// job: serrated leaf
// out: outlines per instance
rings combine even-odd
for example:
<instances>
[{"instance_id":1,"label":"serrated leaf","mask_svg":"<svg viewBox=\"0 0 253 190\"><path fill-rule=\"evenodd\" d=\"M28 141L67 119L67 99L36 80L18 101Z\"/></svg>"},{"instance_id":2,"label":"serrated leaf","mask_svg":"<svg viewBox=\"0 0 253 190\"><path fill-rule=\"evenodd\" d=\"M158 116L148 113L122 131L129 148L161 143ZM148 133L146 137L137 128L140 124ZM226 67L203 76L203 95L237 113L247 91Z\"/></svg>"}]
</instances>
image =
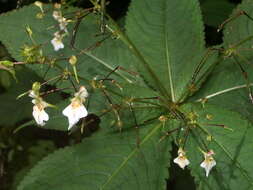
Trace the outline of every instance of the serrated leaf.
<instances>
[{"instance_id":1,"label":"serrated leaf","mask_svg":"<svg viewBox=\"0 0 253 190\"><path fill-rule=\"evenodd\" d=\"M58 31L57 22L53 19L52 14L53 9L51 6L45 5L47 12L42 19L37 19L35 16L39 11L37 7L33 5L29 5L18 10L7 13L0 16L0 24L4 26L0 31L0 40L4 43L11 54L16 60L23 61L24 59L21 55L21 48L26 44L32 45L31 40L26 32L25 28L29 26L33 32L33 37L37 44L42 44L43 55L58 59L65 59L73 55L78 55L77 68L77 72L80 77L90 80L97 76L105 76L118 66L122 66L127 69L134 70L132 66L131 68L132 57L128 50L123 48L120 40L113 39L107 36L103 36L96 37L96 35L99 31L97 21L98 16L90 15L84 18L78 28L75 43L75 47L79 49L80 50L74 50L70 47L70 42L72 38L71 33L74 27L75 22L68 25L68 29L71 31L67 37L65 37L63 41L66 47L58 52L54 51L50 41L53 37L54 32ZM58 67L50 66L47 64L33 64L29 65L39 76L44 77L46 76L46 80L61 74L63 71L59 67L63 69L68 68L69 71L73 72L72 69L67 60L63 61L57 61ZM119 77L125 81L131 82L132 76L119 70L114 71ZM56 85L61 87L68 87L72 85L68 80L64 80ZM69 9L63 10L64 14L73 14L73 12L80 11L80 9L74 8L67 8ZM80 55L80 51L87 48L92 50L85 50ZM9 31L14 31L16 30L20 31L17 34ZM100 44L100 42L104 38L108 38ZM18 18L22 17L22 23Z\"/></svg>"},{"instance_id":2,"label":"serrated leaf","mask_svg":"<svg viewBox=\"0 0 253 190\"><path fill-rule=\"evenodd\" d=\"M208 104L203 108L201 104L197 105L194 105L188 110L197 114L197 125L201 127L192 128L186 144L187 155L191 162L190 166L192 175L194 175L199 189L226 189L233 190L240 189L244 190L253 188L253 175L252 171L253 165L250 159L252 153L251 149L252 145L253 126L249 121L237 113L229 111L219 107ZM205 175L205 170L199 166L204 159L203 154L201 153L199 148L205 151L212 149L215 153L214 158L216 161L216 166L212 169L208 178ZM214 125L224 125L225 128L217 126Z\"/></svg>"},{"instance_id":3,"label":"serrated leaf","mask_svg":"<svg viewBox=\"0 0 253 190\"><path fill-rule=\"evenodd\" d=\"M166 168L168 164L170 146L170 142L168 139L158 144L159 139L162 135L161 130L161 124L156 124L158 123L140 127L140 148L136 146L136 130L125 130L121 133L110 132L104 135L97 135L86 139L80 144L60 150L46 158L35 167L31 171L24 179L19 186L17 190L39 189L46 189L50 187L56 189L91 189L130 189L166 189L166 183L165 179L169 176Z\"/></svg>"},{"instance_id":4,"label":"serrated leaf","mask_svg":"<svg viewBox=\"0 0 253 190\"><path fill-rule=\"evenodd\" d=\"M224 59L219 63L203 88L198 92L194 98L196 100L200 98L208 97L208 103L219 105L221 107L235 111L252 121L252 115L253 109L252 102L249 96L249 90L250 89L246 88L248 82L252 86L253 76L251 70L252 66L250 65L249 58L253 55L250 50L252 42L251 40L246 41L241 45L237 47L232 47L236 44L240 43L251 35L251 27L253 27L253 21L248 18L244 15L232 19L226 26L225 24L224 35L224 45L227 50L231 48L235 48L235 51L229 56L224 57ZM244 0L233 12L230 18L232 18L241 11L246 11L250 16L253 9L252 1ZM239 64L240 64L243 69L241 71Z\"/></svg>"},{"instance_id":5,"label":"serrated leaf","mask_svg":"<svg viewBox=\"0 0 253 190\"><path fill-rule=\"evenodd\" d=\"M178 101L183 95L187 91L187 87L197 65L200 61L205 52L204 43L203 24L201 18L199 5L197 1L189 0L178 1L168 0L143 0L139 1L133 1L129 9L128 15L126 19L126 26L127 34L140 52L144 59L146 60L167 90L171 95L172 101ZM152 80L149 73L139 64L141 72L144 77L153 87L157 89L156 84Z\"/></svg>"},{"instance_id":6,"label":"serrated leaf","mask_svg":"<svg viewBox=\"0 0 253 190\"><path fill-rule=\"evenodd\" d=\"M22 68L16 68L17 70L17 77L18 81L17 82L13 81L9 88L6 92L2 93L0 96L0 105L1 103L0 115L1 119L0 120L0 125L5 126L9 126L13 125L17 122L19 122L24 119L26 118L30 118L32 115L32 105L30 100L26 97L19 100L16 99L18 95L19 95L28 89L32 85L31 80L39 80L39 78L35 73L30 70L26 68L20 69Z\"/></svg>"},{"instance_id":7,"label":"serrated leaf","mask_svg":"<svg viewBox=\"0 0 253 190\"><path fill-rule=\"evenodd\" d=\"M242 56L249 61L249 60L253 55L251 49L252 51L252 38L253 40L252 34L253 24L253 20L249 19L246 15L243 15L239 16L241 11L245 11L248 15L252 17L253 15L253 4L251 0L245 0L240 4L238 5L229 18L233 18L225 25L225 28L223 32L224 36L223 40L225 48L231 48L229 47L235 48L234 46L236 45L236 51ZM243 42L242 44L238 46L239 42L240 43ZM248 40L246 39L249 38Z\"/></svg>"},{"instance_id":8,"label":"serrated leaf","mask_svg":"<svg viewBox=\"0 0 253 190\"><path fill-rule=\"evenodd\" d=\"M246 86L247 83L240 69L233 59L234 58L227 58L219 64L218 64L208 79L203 87L192 97L191 101L200 101L203 99L207 98L207 104L214 104L227 109L237 112L243 116L248 118L249 120L253 121L252 118L253 106L251 100L249 96L249 91ZM253 81L253 76L250 71L251 67L250 65L241 64L244 68L248 75L249 82Z\"/></svg>"}]
</instances>

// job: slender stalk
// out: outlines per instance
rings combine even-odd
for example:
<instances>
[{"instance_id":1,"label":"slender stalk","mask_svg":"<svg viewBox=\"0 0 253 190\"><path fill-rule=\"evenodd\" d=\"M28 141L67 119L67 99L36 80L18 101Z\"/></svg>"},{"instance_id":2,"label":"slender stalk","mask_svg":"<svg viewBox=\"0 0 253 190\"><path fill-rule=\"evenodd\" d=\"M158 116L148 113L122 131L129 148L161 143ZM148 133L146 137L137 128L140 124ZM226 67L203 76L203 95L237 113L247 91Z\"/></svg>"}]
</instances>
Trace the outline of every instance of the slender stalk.
<instances>
[{"instance_id":1,"label":"slender stalk","mask_svg":"<svg viewBox=\"0 0 253 190\"><path fill-rule=\"evenodd\" d=\"M240 63L235 56L235 54L233 57L236 63L239 67L242 74L246 82L247 87L249 95L249 96L251 99L251 101L253 96L252 95L252 91L250 87L250 82L248 76L248 74L244 69Z\"/></svg>"},{"instance_id":2,"label":"slender stalk","mask_svg":"<svg viewBox=\"0 0 253 190\"><path fill-rule=\"evenodd\" d=\"M248 41L252 39L253 39L253 35L251 35L246 38L240 41L236 44L231 46L233 47L231 48L236 48Z\"/></svg>"},{"instance_id":3,"label":"slender stalk","mask_svg":"<svg viewBox=\"0 0 253 190\"><path fill-rule=\"evenodd\" d=\"M212 94L208 95L203 98L201 98L197 100L196 101L196 102L200 102L206 99L209 99L219 95L221 95L228 92L236 90L243 88L247 88L247 85L240 85L236 86L229 88L219 91L216 92ZM249 86L253 86L253 83L250 83Z\"/></svg>"},{"instance_id":4,"label":"slender stalk","mask_svg":"<svg viewBox=\"0 0 253 190\"><path fill-rule=\"evenodd\" d=\"M122 32L120 28L116 22L107 14L105 12L105 15L114 26L116 29L117 33L122 41L123 42L124 42L133 54L137 57L140 62L150 75L161 94L169 100L171 99L169 94L166 89L162 84L157 76L148 63L136 47L124 32ZM90 1L95 7L97 4L94 0L90 0Z\"/></svg>"}]
</instances>

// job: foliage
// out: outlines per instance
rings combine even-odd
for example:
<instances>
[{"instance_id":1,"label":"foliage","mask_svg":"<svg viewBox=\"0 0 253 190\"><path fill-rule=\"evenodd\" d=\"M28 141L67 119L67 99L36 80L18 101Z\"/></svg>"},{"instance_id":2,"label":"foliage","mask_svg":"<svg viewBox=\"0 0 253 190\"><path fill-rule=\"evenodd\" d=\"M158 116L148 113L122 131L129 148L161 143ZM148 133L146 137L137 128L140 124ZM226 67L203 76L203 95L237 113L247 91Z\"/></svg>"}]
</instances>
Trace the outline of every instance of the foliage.
<instances>
[{"instance_id":1,"label":"foliage","mask_svg":"<svg viewBox=\"0 0 253 190\"><path fill-rule=\"evenodd\" d=\"M56 151L40 161L27 173L18 185L18 190L41 189L132 189L166 189L166 179L170 178L168 169L176 156L172 152L173 148L182 149L190 163L187 167L193 177L197 189L253 189L253 166L250 160L253 130L251 113L253 100L251 67L252 49L253 5L251 0L245 0L235 8L229 19L225 20L234 6L226 1L201 1L201 7L197 0L146 0L132 1L126 16L120 26L107 14L105 1L91 1L92 7L84 9L69 6L65 4L45 4L37 3L0 15L0 24L4 26L0 30L0 39L15 61L8 61L8 69L15 72L16 79L22 81L0 96L2 102L22 94L18 103L7 105L6 111L1 111L1 115L8 115L0 123L8 127L23 119L31 118L18 129L38 123L44 129L67 131L68 120L61 111L71 103L88 110L88 117L78 116L78 122L68 133L82 133L100 121L99 128L95 133L78 143ZM223 29L223 43L218 46L209 47L205 46L203 16L205 24ZM44 114L43 121L39 123L34 112L35 121L31 119L32 106L27 99L28 94L33 100L34 107L45 109L49 117L49 122ZM200 165L205 155L211 152L216 163L208 176ZM210 7L223 7L226 14L218 15L215 19L208 16ZM25 108L23 114L17 114L11 123L8 114L14 108ZM30 69L29 73L18 72L19 65ZM72 115L67 115L70 122Z\"/></svg>"}]
</instances>

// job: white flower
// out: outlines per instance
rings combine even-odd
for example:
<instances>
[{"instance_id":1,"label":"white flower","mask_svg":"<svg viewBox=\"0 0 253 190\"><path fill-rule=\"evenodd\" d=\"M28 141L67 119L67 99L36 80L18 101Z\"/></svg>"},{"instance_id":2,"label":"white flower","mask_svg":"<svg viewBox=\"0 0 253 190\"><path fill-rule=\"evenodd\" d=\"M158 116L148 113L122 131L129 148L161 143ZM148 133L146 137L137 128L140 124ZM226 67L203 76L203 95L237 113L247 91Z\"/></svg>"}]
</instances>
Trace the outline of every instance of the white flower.
<instances>
[{"instance_id":1,"label":"white flower","mask_svg":"<svg viewBox=\"0 0 253 190\"><path fill-rule=\"evenodd\" d=\"M87 110L83 104L83 101L84 103L86 97L88 97L88 93L84 86L82 86L76 94L75 92L75 97L71 100L71 104L66 107L62 112L64 116L68 117L69 127L68 125L68 130L69 130L82 118L86 117L88 114Z\"/></svg>"},{"instance_id":2,"label":"white flower","mask_svg":"<svg viewBox=\"0 0 253 190\"><path fill-rule=\"evenodd\" d=\"M210 170L216 165L216 161L214 159L212 155L214 155L214 154L213 150L210 150L210 151L206 153L207 152L203 152L205 160L204 158L204 160L200 165L201 167L205 169L206 173L206 177L208 177Z\"/></svg>"},{"instance_id":3,"label":"white flower","mask_svg":"<svg viewBox=\"0 0 253 190\"><path fill-rule=\"evenodd\" d=\"M68 24L69 20L68 20L64 17L62 15L60 11L53 11L53 14L52 15L55 20L58 21L60 29L61 30L65 32L66 33L68 32L66 27Z\"/></svg>"},{"instance_id":4,"label":"white flower","mask_svg":"<svg viewBox=\"0 0 253 190\"><path fill-rule=\"evenodd\" d=\"M190 164L189 160L187 159L185 151L180 147L178 151L178 157L174 159L174 163L178 164L182 169L186 168L184 167Z\"/></svg>"},{"instance_id":5,"label":"white flower","mask_svg":"<svg viewBox=\"0 0 253 190\"><path fill-rule=\"evenodd\" d=\"M75 99L73 100L72 100L71 104L64 109L62 113L67 117L68 117L69 124L68 129L69 130L82 118L87 116L88 114L87 110L86 109L83 104L76 99Z\"/></svg>"},{"instance_id":6,"label":"white flower","mask_svg":"<svg viewBox=\"0 0 253 190\"><path fill-rule=\"evenodd\" d=\"M68 31L67 32L67 27L66 27L68 24L68 20L66 18L62 17L58 19L60 30L62 30L67 33Z\"/></svg>"},{"instance_id":7,"label":"white flower","mask_svg":"<svg viewBox=\"0 0 253 190\"><path fill-rule=\"evenodd\" d=\"M78 92L77 93L76 92L74 96L76 97L80 97L81 99L85 100L85 98L87 98L89 94L88 93L88 92L84 86L81 86Z\"/></svg>"},{"instance_id":8,"label":"white flower","mask_svg":"<svg viewBox=\"0 0 253 190\"><path fill-rule=\"evenodd\" d=\"M60 11L53 11L53 14L52 15L55 20L60 21L58 20L62 18L62 15Z\"/></svg>"},{"instance_id":9,"label":"white flower","mask_svg":"<svg viewBox=\"0 0 253 190\"><path fill-rule=\"evenodd\" d=\"M34 90L30 90L29 93L29 97L33 98L37 98L38 97L38 93L37 95L36 93Z\"/></svg>"},{"instance_id":10,"label":"white flower","mask_svg":"<svg viewBox=\"0 0 253 190\"><path fill-rule=\"evenodd\" d=\"M43 121L47 121L49 120L49 116L48 115L45 111L44 108L45 108L49 105L40 98L36 99L33 99L32 102L34 104L33 109L33 113L32 113L35 120L38 125L43 126L45 125L45 122Z\"/></svg>"},{"instance_id":11,"label":"white flower","mask_svg":"<svg viewBox=\"0 0 253 190\"><path fill-rule=\"evenodd\" d=\"M53 45L55 51L59 51L57 50L62 49L64 48L64 44L62 42L62 37L63 39L62 34L61 36L59 32L58 32L54 33L54 35L55 37L51 40L51 44Z\"/></svg>"}]
</instances>

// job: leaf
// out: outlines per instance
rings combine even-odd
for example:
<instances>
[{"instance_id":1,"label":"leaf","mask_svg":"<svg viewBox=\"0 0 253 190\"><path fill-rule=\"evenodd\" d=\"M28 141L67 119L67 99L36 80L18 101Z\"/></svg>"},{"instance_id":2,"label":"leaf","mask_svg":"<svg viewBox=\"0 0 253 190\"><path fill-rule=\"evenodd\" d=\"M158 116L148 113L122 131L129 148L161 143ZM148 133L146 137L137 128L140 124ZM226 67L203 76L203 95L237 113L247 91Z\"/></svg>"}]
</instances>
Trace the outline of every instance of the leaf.
<instances>
[{"instance_id":1,"label":"leaf","mask_svg":"<svg viewBox=\"0 0 253 190\"><path fill-rule=\"evenodd\" d=\"M188 157L191 162L190 166L192 175L194 175L196 182L200 189L222 189L233 190L240 189L244 190L248 189L252 189L253 183L253 165L250 159L252 156L252 144L253 126L249 121L237 113L229 111L219 107L208 104L203 108L200 103L187 108L190 112L194 112L197 116L196 122L199 127L192 128L185 148L187 152ZM209 177L205 177L205 173L204 169L200 167L200 163L205 159L199 149L200 148L205 151L212 149L215 153L214 158L218 164L211 170ZM214 125L217 124L224 125L228 129L220 127ZM208 140L208 135L211 140Z\"/></svg>"},{"instance_id":2,"label":"leaf","mask_svg":"<svg viewBox=\"0 0 253 190\"><path fill-rule=\"evenodd\" d=\"M33 37L38 44L44 44L43 49L44 55L57 58L67 57L80 52L72 50L69 46L71 36L65 37L65 48L58 52L54 52L50 40L52 39L53 33L57 30L55 21L52 17L52 8L46 5L47 13L43 19L38 19L34 16L40 11L35 6L31 5L20 9L0 16L0 23L6 27L0 29L0 38L6 46L13 57L17 60L21 61L25 60L20 55L21 48L25 44L32 44L32 43L25 31L25 27L28 26L33 30ZM82 80L82 84L87 84L90 93L92 90L88 80L91 80L96 77L99 79L103 79L118 66L124 67L125 71L116 70L110 77L114 80L128 82L137 82L142 84L141 78L138 74L134 76L128 73L136 70L131 64L134 58L122 44L120 40L114 40L110 37L102 43L102 44L91 51L85 51L85 53L78 57L77 66L78 75ZM101 38L95 37L96 32L98 32L97 17L93 15L91 16L87 16L80 24L76 38L75 46L79 49L84 49L96 45ZM50 119L46 126L43 126L43 128L62 130L66 130L67 121L60 111L70 102L66 102L59 105L60 108L55 110L50 108L46 109L50 115ZM48 80L60 75L63 71L54 66L50 67L46 64L32 64L28 66L36 72L40 76ZM88 112L93 114L93 110L101 112L100 107L105 108L108 102L103 97L102 92L99 98L93 101L90 101L89 107L92 109ZM63 80L57 83L57 85L54 80L49 83L55 85L59 88L72 87L72 85L69 80ZM67 61L62 61L56 64L64 69L67 68L71 71L71 69ZM64 11L64 14L80 10L75 8L70 8ZM17 30L21 31L17 35L14 33L10 33L11 30ZM18 21L21 16L24 21L20 22ZM69 28L73 28L73 24L70 24ZM29 121L25 126L31 124ZM66 92L71 92L67 88ZM101 98L103 101L99 101ZM54 104L54 102L48 102Z\"/></svg>"},{"instance_id":3,"label":"leaf","mask_svg":"<svg viewBox=\"0 0 253 190\"><path fill-rule=\"evenodd\" d=\"M35 73L30 70L26 68L18 68L20 67L16 68L17 72L17 76L18 82L13 81L13 82L10 86L7 91L1 94L0 95L0 102L1 106L0 113L1 117L0 124L2 126L11 126L18 122L22 121L23 119L30 118L32 115L32 104L29 98L26 97L18 100L16 99L18 95L22 94L25 91L30 88L32 84L30 80L39 80L39 78Z\"/></svg>"},{"instance_id":4,"label":"leaf","mask_svg":"<svg viewBox=\"0 0 253 190\"><path fill-rule=\"evenodd\" d=\"M196 100L200 98L204 98L211 95L212 96L208 100L209 103L217 105L221 107L235 111L252 121L252 113L253 109L252 103L249 96L249 91L246 87L248 83L252 83L253 77L251 70L252 66L249 61L253 54L250 50L252 45L252 40L245 40L251 36L251 29L253 26L253 21L248 18L244 15L232 19L225 27L224 32L224 44L225 52L231 51L231 56L225 55L224 60L219 63L205 85L201 89L193 98ZM233 12L230 18L232 18L241 11L246 11L248 15L252 15L253 6L252 1L244 0ZM236 59L246 73L242 73L239 66L234 59ZM236 45L244 41L246 42L238 46ZM244 79L247 74L248 81Z\"/></svg>"},{"instance_id":5,"label":"leaf","mask_svg":"<svg viewBox=\"0 0 253 190\"><path fill-rule=\"evenodd\" d=\"M228 18L235 6L235 5L231 3L227 0L207 0L202 3L201 4L201 8L203 16L204 22L206 24L210 26L216 27L218 26Z\"/></svg>"},{"instance_id":6,"label":"leaf","mask_svg":"<svg viewBox=\"0 0 253 190\"><path fill-rule=\"evenodd\" d=\"M22 166L23 167L16 172L15 171L15 175L10 189L15 190L13 189L17 189L18 184L19 184L25 175L29 172L32 167L36 165L36 163L42 159L42 158L56 150L56 148L53 142L49 140L38 140L38 142L29 148L28 153L29 151L29 156L27 156L29 161L24 167L22 164L23 163L20 163Z\"/></svg>"},{"instance_id":7,"label":"leaf","mask_svg":"<svg viewBox=\"0 0 253 190\"><path fill-rule=\"evenodd\" d=\"M98 23L98 17L94 15L90 15L84 18L78 28L75 42L75 46L78 50L71 49L70 44L72 37L72 31L77 20L73 19L74 23L69 23L68 28L70 31L68 36L64 38L65 49L55 52L50 42L53 37L54 32L58 31L57 22L53 19L52 14L53 8L46 4L44 8L48 11L42 19L37 19L35 15L39 12L38 6L30 5L31 6L26 6L18 10L7 13L0 16L0 24L4 26L0 30L0 39L6 46L8 50L15 59L19 61L24 61L24 59L21 55L21 49L25 44L32 45L32 41L31 40L26 32L26 27L29 26L33 32L33 37L37 44L42 44L43 55L55 59L64 60L54 63L58 66L46 64L29 64L30 68L36 71L37 74L47 80L59 75L64 71L62 70L66 68L73 73L73 71L66 58L67 58L73 55L78 55L77 67L78 75L83 79L85 83L97 76L105 76L112 71L118 66L121 66L127 69L134 70L131 64L133 58L127 49L123 48L122 44L119 40L115 40L107 36L100 35L98 38L96 35L99 31ZM119 70L114 71L119 76L118 78L131 83L133 76ZM70 15L74 12L81 11L80 9L71 7L63 10L64 15ZM58 87L64 88L72 85L68 80L64 80L59 83L57 83ZM21 23L19 20L21 16L23 18ZM18 30L19 33L11 32L9 32ZM55 80L51 82L54 84ZM104 41L102 40L108 38Z\"/></svg>"},{"instance_id":8,"label":"leaf","mask_svg":"<svg viewBox=\"0 0 253 190\"><path fill-rule=\"evenodd\" d=\"M239 11L245 11L248 15L252 17L253 15L253 6L252 1L248 0L244 0L241 4L239 4L233 12L230 18L234 18L226 25L224 31L223 30L224 37L223 39L225 48L234 48L238 54L244 58L244 59L240 61L246 62L245 61L249 63L251 61L248 59L252 58L252 41L253 37L251 32L253 28L253 20L249 19L248 17L244 15L239 16L237 15L241 12Z\"/></svg>"},{"instance_id":9,"label":"leaf","mask_svg":"<svg viewBox=\"0 0 253 190\"><path fill-rule=\"evenodd\" d=\"M200 90L200 91L193 96L190 101L196 101L198 100L208 98L208 99L206 104L214 104L227 109L237 112L252 121L252 116L253 108L252 103L249 97L249 93L246 87L246 82L244 77L239 68L236 64L232 58L227 58L224 61L217 65L217 66L210 76L205 84ZM250 71L251 67L250 65L243 65L244 69L248 72L249 81L253 81L253 76Z\"/></svg>"},{"instance_id":10,"label":"leaf","mask_svg":"<svg viewBox=\"0 0 253 190\"><path fill-rule=\"evenodd\" d=\"M165 179L168 178L168 172L167 170L170 146L170 143L168 139L160 143L157 142L161 136L161 124L156 124L158 123L140 127L140 148L136 146L136 130L125 130L121 133L109 132L104 135L98 133L103 133L103 129L94 136L87 138L80 144L57 151L40 162L24 179L19 186L17 190L26 190L35 188L39 190L48 188L61 189L103 189L166 189L166 183ZM147 117L147 114L142 115Z\"/></svg>"},{"instance_id":11,"label":"leaf","mask_svg":"<svg viewBox=\"0 0 253 190\"><path fill-rule=\"evenodd\" d=\"M187 87L197 65L200 61L205 52L204 43L203 24L201 18L199 5L197 1L189 0L174 1L172 0L141 0L139 1L132 1L126 20L126 32L130 39L140 52L143 57L154 71L163 85L170 94L173 101L179 101L187 90ZM157 86L150 77L150 75L139 62L139 69L146 80L157 90Z\"/></svg>"}]
</instances>

